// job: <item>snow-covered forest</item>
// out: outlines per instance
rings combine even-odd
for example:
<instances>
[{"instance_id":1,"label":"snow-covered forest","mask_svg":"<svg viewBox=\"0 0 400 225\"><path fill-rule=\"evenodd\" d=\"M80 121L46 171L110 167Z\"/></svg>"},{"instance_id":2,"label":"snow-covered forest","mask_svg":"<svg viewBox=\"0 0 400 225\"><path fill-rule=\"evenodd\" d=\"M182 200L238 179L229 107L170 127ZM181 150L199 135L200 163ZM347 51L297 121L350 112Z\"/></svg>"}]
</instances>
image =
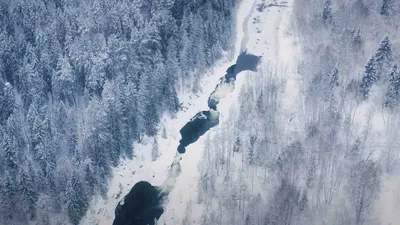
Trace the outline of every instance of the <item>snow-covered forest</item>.
<instances>
[{"instance_id":1,"label":"snow-covered forest","mask_svg":"<svg viewBox=\"0 0 400 225\"><path fill-rule=\"evenodd\" d=\"M203 205L202 215L197 223L192 223L191 209L187 210L183 224L227 224L266 225L322 224L377 225L400 224L400 146L399 135L400 71L398 67L400 48L399 38L400 2L395 0L323 0L293 0L290 22L283 34L294 37L291 48L299 48L299 52L293 59L294 69L281 59L266 60L257 75L249 77L241 91L238 103L233 105L227 122L208 135L199 169L198 195L193 197L187 206Z\"/></svg>"},{"instance_id":2,"label":"snow-covered forest","mask_svg":"<svg viewBox=\"0 0 400 225\"><path fill-rule=\"evenodd\" d=\"M126 196L134 185L140 183L163 192L156 224L175 225L400 225L400 55L400 2L396 0L80 0L0 0L0 224L62 225L100 225L113 223L115 207L123 208ZM207 116L200 112L209 112L217 122L184 147L186 151L178 152L181 128L196 119ZM228 85L216 86L226 81L222 77L235 67L235 59L242 51L261 59L256 71L239 71ZM139 216L126 225L142 225ZM130 211L123 211L125 218L129 219Z\"/></svg>"},{"instance_id":3,"label":"snow-covered forest","mask_svg":"<svg viewBox=\"0 0 400 225\"><path fill-rule=\"evenodd\" d=\"M232 34L234 21L232 15L237 0L188 1L182 0L92 0L88 1L70 0L1 0L0 5L0 224L77 224L87 211L89 202L94 195L106 196L112 168L118 164L121 158L131 159L134 155L133 142L141 142L143 137L156 135L160 132L158 126L162 113L175 114L180 108L177 92L183 89L197 93L202 74L230 49L234 38Z\"/></svg>"}]
</instances>

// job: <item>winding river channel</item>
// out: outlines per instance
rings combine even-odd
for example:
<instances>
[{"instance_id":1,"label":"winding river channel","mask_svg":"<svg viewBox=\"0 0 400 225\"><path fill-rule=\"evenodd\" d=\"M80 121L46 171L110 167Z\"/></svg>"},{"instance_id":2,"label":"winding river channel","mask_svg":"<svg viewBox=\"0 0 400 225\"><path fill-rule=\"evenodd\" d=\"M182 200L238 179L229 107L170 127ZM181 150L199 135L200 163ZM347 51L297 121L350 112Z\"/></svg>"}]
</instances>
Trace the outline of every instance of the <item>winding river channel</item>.
<instances>
[{"instance_id":1,"label":"winding river channel","mask_svg":"<svg viewBox=\"0 0 400 225\"><path fill-rule=\"evenodd\" d=\"M211 128L219 124L219 117L218 104L229 92L233 91L236 77L239 73L247 70L255 72L261 58L243 51L238 57L235 64L231 66L226 70L226 74L220 78L215 90L210 95L208 101L209 110L199 112L188 121L180 130L181 138L177 151L180 154L185 154L187 146L195 142ZM140 181L134 185L130 192L125 197L117 206L115 210L115 219L112 225L155 225L154 221L159 219L164 211L162 204L164 200L168 195L168 189L154 186L145 181ZM174 167L174 163L179 163L179 160L172 162L171 167Z\"/></svg>"}]
</instances>

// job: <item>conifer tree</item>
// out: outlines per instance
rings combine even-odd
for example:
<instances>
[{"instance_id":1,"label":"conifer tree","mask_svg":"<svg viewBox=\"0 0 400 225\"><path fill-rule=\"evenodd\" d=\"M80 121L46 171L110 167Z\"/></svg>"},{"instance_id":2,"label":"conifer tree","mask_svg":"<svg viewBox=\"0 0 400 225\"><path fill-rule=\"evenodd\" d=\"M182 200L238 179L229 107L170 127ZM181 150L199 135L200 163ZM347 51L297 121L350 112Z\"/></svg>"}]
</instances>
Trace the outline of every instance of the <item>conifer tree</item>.
<instances>
[{"instance_id":1,"label":"conifer tree","mask_svg":"<svg viewBox=\"0 0 400 225\"><path fill-rule=\"evenodd\" d=\"M395 65L392 69L392 70L389 76L389 83L387 91L385 97L385 101L384 103L385 107L393 108L393 107L397 106L400 99L400 72L397 65Z\"/></svg>"},{"instance_id":2,"label":"conifer tree","mask_svg":"<svg viewBox=\"0 0 400 225\"><path fill-rule=\"evenodd\" d=\"M387 34L383 40L382 40L378 49L374 56L376 63L379 69L382 69L382 66L384 66L384 64L389 62L393 60L393 47L388 35Z\"/></svg>"},{"instance_id":3,"label":"conifer tree","mask_svg":"<svg viewBox=\"0 0 400 225\"><path fill-rule=\"evenodd\" d=\"M383 2L381 8L381 12L380 10L381 15L383 15L387 17L390 17L393 12L394 14L394 8L393 10L394 4L394 0L383 0Z\"/></svg>"},{"instance_id":4,"label":"conifer tree","mask_svg":"<svg viewBox=\"0 0 400 225\"><path fill-rule=\"evenodd\" d=\"M154 161L158 158L159 154L159 147L158 142L156 137L154 137L154 139L152 149L151 156L152 154L152 161Z\"/></svg>"},{"instance_id":5,"label":"conifer tree","mask_svg":"<svg viewBox=\"0 0 400 225\"><path fill-rule=\"evenodd\" d=\"M372 86L379 78L377 74L377 71L375 62L373 58L371 58L368 62L365 67L365 71L361 82L361 93L364 98L368 98L369 94L369 92Z\"/></svg>"},{"instance_id":6,"label":"conifer tree","mask_svg":"<svg viewBox=\"0 0 400 225\"><path fill-rule=\"evenodd\" d=\"M332 4L331 0L324 0L323 4L324 6L324 8L322 14L322 18L324 23L327 24L331 24L332 22L333 17L332 14Z\"/></svg>"},{"instance_id":7,"label":"conifer tree","mask_svg":"<svg viewBox=\"0 0 400 225\"><path fill-rule=\"evenodd\" d=\"M359 27L356 31L354 31L352 39L352 48L357 51L358 51L362 48L363 40L361 35L361 31Z\"/></svg>"},{"instance_id":8,"label":"conifer tree","mask_svg":"<svg viewBox=\"0 0 400 225\"><path fill-rule=\"evenodd\" d=\"M363 75L361 83L361 94L364 99L368 98L370 90L373 84L381 78L381 73L388 65L393 59L393 51L391 42L388 36L385 36L380 45L376 53L369 60L365 67L364 75Z\"/></svg>"},{"instance_id":9,"label":"conifer tree","mask_svg":"<svg viewBox=\"0 0 400 225\"><path fill-rule=\"evenodd\" d=\"M38 196L37 195L34 189L34 180L22 169L21 168L19 173L18 180L18 189L20 201L20 208L21 206L24 213L25 213L30 220L35 218L36 216L36 204Z\"/></svg>"},{"instance_id":10,"label":"conifer tree","mask_svg":"<svg viewBox=\"0 0 400 225\"><path fill-rule=\"evenodd\" d=\"M2 142L3 152L5 163L6 164L5 166L12 170L15 170L18 166L17 160L17 156L15 151L15 147L13 139L6 133L4 133Z\"/></svg>"},{"instance_id":11,"label":"conifer tree","mask_svg":"<svg viewBox=\"0 0 400 225\"><path fill-rule=\"evenodd\" d=\"M5 122L12 113L14 111L15 101L15 96L13 88L11 84L7 82L3 83L3 82L0 77L0 125L5 123Z\"/></svg>"},{"instance_id":12,"label":"conifer tree","mask_svg":"<svg viewBox=\"0 0 400 225\"><path fill-rule=\"evenodd\" d=\"M84 189L84 186L77 175L78 174L74 171L70 180L67 187L66 197L67 201L67 209L69 217L70 220L73 225L78 225L80 220L85 214L86 211L88 207L88 197Z\"/></svg>"}]
</instances>

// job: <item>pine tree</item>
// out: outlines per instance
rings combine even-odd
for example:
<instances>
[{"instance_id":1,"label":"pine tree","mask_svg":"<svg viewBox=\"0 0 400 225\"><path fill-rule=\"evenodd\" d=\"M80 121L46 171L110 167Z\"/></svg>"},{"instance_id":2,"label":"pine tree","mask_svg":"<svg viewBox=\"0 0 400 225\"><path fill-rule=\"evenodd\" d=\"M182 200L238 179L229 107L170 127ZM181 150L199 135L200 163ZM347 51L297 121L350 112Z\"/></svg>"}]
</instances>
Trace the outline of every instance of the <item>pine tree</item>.
<instances>
[{"instance_id":1,"label":"pine tree","mask_svg":"<svg viewBox=\"0 0 400 225\"><path fill-rule=\"evenodd\" d=\"M24 108L27 109L32 102L34 101L38 103L44 103L46 99L45 91L45 83L43 79L39 70L38 61L36 54L33 47L28 43L26 50L24 58L24 66L20 70L21 76L20 81L16 88L20 90Z\"/></svg>"},{"instance_id":2,"label":"pine tree","mask_svg":"<svg viewBox=\"0 0 400 225\"><path fill-rule=\"evenodd\" d=\"M18 186L19 196L21 200L19 201L20 205L19 205L22 210L25 214L30 220L34 219L36 216L36 208L35 210L37 199L38 201L38 197L34 188L32 177L28 176L28 175L22 168L19 173L18 179Z\"/></svg>"},{"instance_id":3,"label":"pine tree","mask_svg":"<svg viewBox=\"0 0 400 225\"><path fill-rule=\"evenodd\" d=\"M182 72L183 78L184 80L185 78L186 80L188 73L189 75L192 70L190 63L190 54L191 56L190 48L191 44L192 44L188 30L190 29L189 17L185 13L184 16L182 20L182 24L180 28L179 35L181 40L179 44L178 49L180 49L179 54L179 64Z\"/></svg>"},{"instance_id":4,"label":"pine tree","mask_svg":"<svg viewBox=\"0 0 400 225\"><path fill-rule=\"evenodd\" d=\"M400 72L397 65L395 65L392 69L392 70L389 76L389 83L387 91L385 97L385 101L384 103L385 107L393 108L393 107L397 106L400 99Z\"/></svg>"},{"instance_id":5,"label":"pine tree","mask_svg":"<svg viewBox=\"0 0 400 225\"><path fill-rule=\"evenodd\" d=\"M163 127L162 134L162 138L166 139L167 137L166 127L164 125Z\"/></svg>"},{"instance_id":6,"label":"pine tree","mask_svg":"<svg viewBox=\"0 0 400 225\"><path fill-rule=\"evenodd\" d=\"M362 95L365 99L368 98L369 92L372 86L379 78L377 74L377 71L375 62L373 58L371 58L365 67L365 71L362 79L361 86L361 91Z\"/></svg>"},{"instance_id":7,"label":"pine tree","mask_svg":"<svg viewBox=\"0 0 400 225\"><path fill-rule=\"evenodd\" d=\"M384 64L392 61L393 59L393 47L388 35L387 34L383 40L382 40L378 49L374 56L375 60L375 64L376 63L378 68L381 69Z\"/></svg>"},{"instance_id":8,"label":"pine tree","mask_svg":"<svg viewBox=\"0 0 400 225\"><path fill-rule=\"evenodd\" d=\"M109 126L107 115L104 107L97 99L93 99L89 104L90 111L87 115L89 121L92 128L91 132L89 133L84 145L86 151L91 161L93 166L93 170L96 171L97 186L96 187L101 190L104 194L106 193L107 181L110 175L111 163L110 152L111 154L110 148L112 140L112 136L109 131L110 131Z\"/></svg>"},{"instance_id":9,"label":"pine tree","mask_svg":"<svg viewBox=\"0 0 400 225\"><path fill-rule=\"evenodd\" d=\"M317 167L314 156L312 156L310 161L311 161L307 171L306 185L308 189L309 188L313 187L314 184Z\"/></svg>"},{"instance_id":10,"label":"pine tree","mask_svg":"<svg viewBox=\"0 0 400 225\"><path fill-rule=\"evenodd\" d=\"M6 133L4 133L2 142L3 148L4 154L3 152L5 162L7 167L11 170L9 171L13 171L18 168L17 158L15 150L15 146L12 137L8 136L10 135Z\"/></svg>"},{"instance_id":11,"label":"pine tree","mask_svg":"<svg viewBox=\"0 0 400 225\"><path fill-rule=\"evenodd\" d=\"M140 30L140 38L139 45L137 48L137 52L142 69L146 70L152 67L161 61L161 39L159 31L156 24L154 22L150 22L146 24L144 29Z\"/></svg>"},{"instance_id":12,"label":"pine tree","mask_svg":"<svg viewBox=\"0 0 400 225\"><path fill-rule=\"evenodd\" d=\"M242 146L241 141L239 136L238 136L235 141L233 148L234 153L235 152L239 152L240 151Z\"/></svg>"},{"instance_id":13,"label":"pine tree","mask_svg":"<svg viewBox=\"0 0 400 225\"><path fill-rule=\"evenodd\" d=\"M159 147L158 142L156 137L154 137L154 139L152 149L151 156L152 154L152 161L154 161L158 158L159 154Z\"/></svg>"},{"instance_id":14,"label":"pine tree","mask_svg":"<svg viewBox=\"0 0 400 225\"><path fill-rule=\"evenodd\" d=\"M394 0L383 0L383 3L381 7L381 12L380 10L381 15L383 15L387 17L390 17L393 12L394 14L394 8L393 10L394 4Z\"/></svg>"},{"instance_id":15,"label":"pine tree","mask_svg":"<svg viewBox=\"0 0 400 225\"><path fill-rule=\"evenodd\" d=\"M55 75L52 80L52 88L53 96L56 101L62 101L70 103L70 104L75 103L74 101L75 89L75 77L73 73L71 65L67 56L64 56L60 55L57 64L57 66Z\"/></svg>"},{"instance_id":16,"label":"pine tree","mask_svg":"<svg viewBox=\"0 0 400 225\"><path fill-rule=\"evenodd\" d=\"M10 84L14 86L19 78L18 76L20 75L18 72L19 63L15 63L19 60L19 57L17 57L18 51L14 51L20 46L17 47L14 38L8 34L6 29L1 29L0 34L0 57L2 61L0 68L0 73L4 78L5 82L9 82Z\"/></svg>"},{"instance_id":17,"label":"pine tree","mask_svg":"<svg viewBox=\"0 0 400 225\"><path fill-rule=\"evenodd\" d=\"M164 104L167 109L171 112L175 112L178 110L179 104L179 103L176 90L177 90L177 78L180 77L181 72L180 71L179 63L178 58L178 52L176 44L176 41L171 38L171 39L168 44L167 49L167 58L166 62L165 81L164 87L163 94L165 98L166 99Z\"/></svg>"},{"instance_id":18,"label":"pine tree","mask_svg":"<svg viewBox=\"0 0 400 225\"><path fill-rule=\"evenodd\" d=\"M300 199L299 203L298 203L300 211L302 211L306 209L308 204L308 201L307 194L304 190L303 192Z\"/></svg>"},{"instance_id":19,"label":"pine tree","mask_svg":"<svg viewBox=\"0 0 400 225\"><path fill-rule=\"evenodd\" d=\"M369 93L371 88L374 83L380 79L380 75L382 71L393 59L393 51L391 42L388 36L385 36L380 45L377 51L374 55L368 62L365 67L365 71L361 83L361 94L364 99L368 98Z\"/></svg>"},{"instance_id":20,"label":"pine tree","mask_svg":"<svg viewBox=\"0 0 400 225\"><path fill-rule=\"evenodd\" d=\"M355 30L353 33L352 41L352 45L353 49L357 51L361 50L363 44L363 40L361 34L361 30L359 27L356 32Z\"/></svg>"},{"instance_id":21,"label":"pine tree","mask_svg":"<svg viewBox=\"0 0 400 225\"><path fill-rule=\"evenodd\" d=\"M327 24L331 24L332 22L332 4L331 0L323 0L325 1L323 2L324 8L322 14L322 18L324 23Z\"/></svg>"},{"instance_id":22,"label":"pine tree","mask_svg":"<svg viewBox=\"0 0 400 225\"><path fill-rule=\"evenodd\" d=\"M4 179L5 180L1 180L0 189L0 205L3 207L0 207L0 212L2 212L3 216L7 218L12 221L17 219L16 217L15 219L17 212L15 211L16 207L17 200L16 198L18 194L17 187L16 188L15 178L10 177L10 174L6 173Z\"/></svg>"},{"instance_id":23,"label":"pine tree","mask_svg":"<svg viewBox=\"0 0 400 225\"><path fill-rule=\"evenodd\" d=\"M251 135L250 140L250 144L247 154L247 162L249 165L253 165L255 162L255 156L256 158L255 153L256 155L255 150L255 145L257 141L257 137L255 135Z\"/></svg>"},{"instance_id":24,"label":"pine tree","mask_svg":"<svg viewBox=\"0 0 400 225\"><path fill-rule=\"evenodd\" d=\"M140 133L141 135L145 134L149 136L152 136L156 134L156 125L159 121L158 113L154 104L155 100L153 95L152 80L149 74L145 73L147 74L143 74L139 82L138 101L137 99L138 105L138 128L141 132Z\"/></svg>"},{"instance_id":25,"label":"pine tree","mask_svg":"<svg viewBox=\"0 0 400 225\"><path fill-rule=\"evenodd\" d=\"M33 149L35 155L33 156L37 157L36 154L38 150L37 147L40 144L44 145L46 135L48 131L49 127L48 128L49 122L48 117L45 115L44 108L41 109L34 101L29 107L27 118L28 121L30 126L31 139L32 151Z\"/></svg>"},{"instance_id":26,"label":"pine tree","mask_svg":"<svg viewBox=\"0 0 400 225\"><path fill-rule=\"evenodd\" d=\"M328 85L330 88L334 88L339 86L339 70L336 68L334 68L328 75Z\"/></svg>"},{"instance_id":27,"label":"pine tree","mask_svg":"<svg viewBox=\"0 0 400 225\"><path fill-rule=\"evenodd\" d=\"M47 190L50 192L55 191L54 180L54 170L56 166L56 162L54 152L50 151L50 149L45 146L41 143L39 143L36 147L36 159L39 165L40 171L42 176L41 178L42 180L43 190Z\"/></svg>"},{"instance_id":28,"label":"pine tree","mask_svg":"<svg viewBox=\"0 0 400 225\"><path fill-rule=\"evenodd\" d=\"M74 171L72 175L71 179L68 183L66 195L67 203L67 208L68 214L70 221L73 225L78 225L80 220L85 214L88 207L88 203L89 199L85 191L84 186L77 175L78 174Z\"/></svg>"},{"instance_id":29,"label":"pine tree","mask_svg":"<svg viewBox=\"0 0 400 225\"><path fill-rule=\"evenodd\" d=\"M322 92L324 100L326 101L330 101L334 95L335 94L335 90L339 85L339 72L337 68L336 67L331 70L332 71L327 72L327 75L321 79L322 81L322 85L317 85L319 88L319 90L315 91L311 89L312 91L316 92L317 95L321 93Z\"/></svg>"},{"instance_id":30,"label":"pine tree","mask_svg":"<svg viewBox=\"0 0 400 225\"><path fill-rule=\"evenodd\" d=\"M151 81L153 90L153 104L157 106L157 111L161 111L165 108L168 108L164 104L164 103L167 98L165 91L165 88L167 84L167 78L166 69L163 63L162 64L161 62L156 64L154 70L151 75L152 77Z\"/></svg>"},{"instance_id":31,"label":"pine tree","mask_svg":"<svg viewBox=\"0 0 400 225\"><path fill-rule=\"evenodd\" d=\"M0 110L1 108L0 112L0 125L5 123L9 116L13 113L14 109L15 101L15 96L13 88L11 84L7 82L3 83L1 82L3 82L0 77Z\"/></svg>"},{"instance_id":32,"label":"pine tree","mask_svg":"<svg viewBox=\"0 0 400 225\"><path fill-rule=\"evenodd\" d=\"M349 157L351 161L358 161L360 156L361 156L362 144L361 140L358 138L357 138L354 144L351 148L349 154L348 152L348 157Z\"/></svg>"},{"instance_id":33,"label":"pine tree","mask_svg":"<svg viewBox=\"0 0 400 225\"><path fill-rule=\"evenodd\" d=\"M103 95L102 108L104 111L104 113L98 124L101 132L101 136L103 140L105 147L109 153L111 161L113 166L117 166L119 162L119 159L121 155L121 139L120 126L118 114L118 111L116 107L117 94L115 93L119 90L115 90L116 82L106 81L104 87L102 94Z\"/></svg>"},{"instance_id":34,"label":"pine tree","mask_svg":"<svg viewBox=\"0 0 400 225\"><path fill-rule=\"evenodd\" d=\"M96 181L95 176L95 171L93 171L92 165L89 163L87 163L84 173L85 186L87 190L87 192L90 196L95 194L94 190L95 190Z\"/></svg>"}]
</instances>

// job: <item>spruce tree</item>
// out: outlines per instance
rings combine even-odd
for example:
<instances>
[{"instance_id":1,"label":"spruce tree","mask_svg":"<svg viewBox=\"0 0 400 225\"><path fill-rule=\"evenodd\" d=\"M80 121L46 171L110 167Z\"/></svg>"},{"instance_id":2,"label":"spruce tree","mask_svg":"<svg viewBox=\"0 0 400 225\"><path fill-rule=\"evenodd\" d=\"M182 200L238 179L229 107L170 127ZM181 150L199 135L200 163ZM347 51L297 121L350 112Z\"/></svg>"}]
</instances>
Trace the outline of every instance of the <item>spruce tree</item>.
<instances>
[{"instance_id":1,"label":"spruce tree","mask_svg":"<svg viewBox=\"0 0 400 225\"><path fill-rule=\"evenodd\" d=\"M381 12L380 10L381 15L383 15L387 17L391 17L390 16L394 11L393 6L394 8L394 0L383 0L383 3L381 7Z\"/></svg>"},{"instance_id":2,"label":"spruce tree","mask_svg":"<svg viewBox=\"0 0 400 225\"><path fill-rule=\"evenodd\" d=\"M151 156L152 154L152 161L154 161L158 158L159 154L159 147L158 142L156 137L154 137L154 139L152 149Z\"/></svg>"},{"instance_id":3,"label":"spruce tree","mask_svg":"<svg viewBox=\"0 0 400 225\"><path fill-rule=\"evenodd\" d=\"M8 170L13 171L17 168L18 168L17 158L14 146L15 146L12 137L8 136L10 135L6 133L4 133L3 139L2 141L3 153L6 166L6 169L10 169Z\"/></svg>"},{"instance_id":4,"label":"spruce tree","mask_svg":"<svg viewBox=\"0 0 400 225\"><path fill-rule=\"evenodd\" d=\"M397 65L395 65L392 69L392 70L389 76L389 83L387 91L385 97L385 101L384 103L385 107L393 108L393 107L397 106L400 99L400 72Z\"/></svg>"},{"instance_id":5,"label":"spruce tree","mask_svg":"<svg viewBox=\"0 0 400 225\"><path fill-rule=\"evenodd\" d=\"M73 73L71 65L67 56L63 56L61 55L58 60L55 75L52 80L52 86L53 96L54 100L58 101L62 101L70 103L74 103L75 87L75 77Z\"/></svg>"},{"instance_id":6,"label":"spruce tree","mask_svg":"<svg viewBox=\"0 0 400 225\"><path fill-rule=\"evenodd\" d=\"M363 44L363 40L361 35L361 31L359 27L357 30L353 32L352 41L352 48L357 51L361 50Z\"/></svg>"},{"instance_id":7,"label":"spruce tree","mask_svg":"<svg viewBox=\"0 0 400 225\"><path fill-rule=\"evenodd\" d=\"M322 13L322 17L324 24L331 24L332 22L332 17L333 19L332 12L332 4L331 0L324 0L323 4L324 6L323 12Z\"/></svg>"},{"instance_id":8,"label":"spruce tree","mask_svg":"<svg viewBox=\"0 0 400 225\"><path fill-rule=\"evenodd\" d=\"M167 135L166 128L167 127L163 126L162 134L162 138L165 139L167 138Z\"/></svg>"},{"instance_id":9,"label":"spruce tree","mask_svg":"<svg viewBox=\"0 0 400 225\"><path fill-rule=\"evenodd\" d=\"M11 84L7 82L3 83L0 76L0 124L0 125L5 123L9 116L13 113L14 109L15 101L15 94L13 88Z\"/></svg>"},{"instance_id":10,"label":"spruce tree","mask_svg":"<svg viewBox=\"0 0 400 225\"><path fill-rule=\"evenodd\" d=\"M29 176L22 168L19 173L18 180L18 187L20 202L20 207L26 215L30 220L35 218L36 216L36 203L38 199L37 193L34 189L34 182L30 176Z\"/></svg>"},{"instance_id":11,"label":"spruce tree","mask_svg":"<svg viewBox=\"0 0 400 225\"><path fill-rule=\"evenodd\" d=\"M365 67L365 71L362 79L361 86L361 93L363 98L368 98L369 94L369 92L372 86L378 79L375 62L373 58L371 58Z\"/></svg>"},{"instance_id":12,"label":"spruce tree","mask_svg":"<svg viewBox=\"0 0 400 225\"><path fill-rule=\"evenodd\" d=\"M17 212L15 212L17 201L17 197L18 193L17 186L15 182L15 178L13 178L10 174L6 173L4 177L1 181L0 188L0 212L2 212L3 216L7 218L12 221L17 220L16 216Z\"/></svg>"},{"instance_id":13,"label":"spruce tree","mask_svg":"<svg viewBox=\"0 0 400 225\"><path fill-rule=\"evenodd\" d=\"M145 134L149 136L152 136L156 134L156 125L159 121L159 116L156 110L155 101L153 94L153 89L152 85L154 84L150 74L146 73L143 74L139 83L138 98L138 129L141 131L140 134L141 135Z\"/></svg>"},{"instance_id":14,"label":"spruce tree","mask_svg":"<svg viewBox=\"0 0 400 225\"><path fill-rule=\"evenodd\" d=\"M393 59L393 50L391 42L388 36L385 36L380 45L376 53L370 59L366 65L365 68L364 74L362 78L361 85L361 94L364 99L368 98L370 90L373 84L380 79L381 72L388 66Z\"/></svg>"},{"instance_id":15,"label":"spruce tree","mask_svg":"<svg viewBox=\"0 0 400 225\"><path fill-rule=\"evenodd\" d=\"M378 67L379 71L383 67L385 63L391 62L393 59L393 47L388 35L387 34L383 40L382 40L378 49L374 56L375 62Z\"/></svg>"},{"instance_id":16,"label":"spruce tree","mask_svg":"<svg viewBox=\"0 0 400 225\"><path fill-rule=\"evenodd\" d=\"M336 68L334 68L328 75L327 83L328 87L332 89L339 86L339 70Z\"/></svg>"},{"instance_id":17,"label":"spruce tree","mask_svg":"<svg viewBox=\"0 0 400 225\"><path fill-rule=\"evenodd\" d=\"M74 171L72 175L71 179L68 184L67 189L66 197L67 201L67 208L68 214L70 221L73 225L78 225L80 220L85 214L88 207L88 202L89 200L84 188L84 186L77 175L78 174Z\"/></svg>"}]
</instances>

